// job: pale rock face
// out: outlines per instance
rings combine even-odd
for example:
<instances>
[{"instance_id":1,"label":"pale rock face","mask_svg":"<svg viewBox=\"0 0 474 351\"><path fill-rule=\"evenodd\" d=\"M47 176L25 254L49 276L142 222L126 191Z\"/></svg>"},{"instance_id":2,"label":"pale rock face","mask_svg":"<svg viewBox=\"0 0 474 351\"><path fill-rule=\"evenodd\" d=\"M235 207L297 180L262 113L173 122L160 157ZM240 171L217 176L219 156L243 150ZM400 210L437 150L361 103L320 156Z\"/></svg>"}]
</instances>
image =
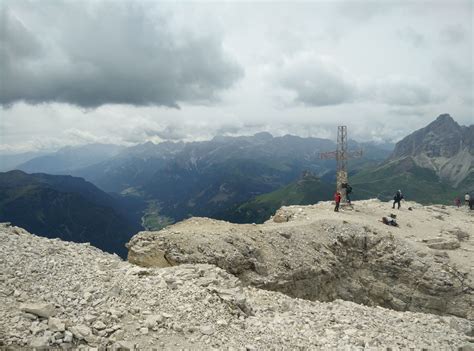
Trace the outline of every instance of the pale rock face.
<instances>
[{"instance_id":1,"label":"pale rock face","mask_svg":"<svg viewBox=\"0 0 474 351\"><path fill-rule=\"evenodd\" d=\"M140 264L146 261L148 266L163 267L162 262L181 264L207 263L216 265L239 278L244 283L260 288L282 292L290 296L312 300L331 301L339 298L373 306L377 305L401 311L413 311L474 318L473 276L469 266L473 261L468 259L462 267L447 255L441 257L438 250L472 250L472 241L460 241L456 233L463 232L469 237L474 237L473 229L468 224L469 216L465 216L466 226L471 233L461 231L456 225L444 224L444 234L440 232L441 237L426 239L419 225L428 222L439 221L439 212L446 216L450 214L442 209L434 211L428 207L424 210L419 204L412 204L416 210L398 219L401 225L392 235L380 221L383 212L369 224L357 222L369 215L374 216L379 211L392 211L389 207L377 201L356 202L355 208L359 210L343 220L329 210L331 205L323 203L316 206L291 206L281 208L269 222L258 226L236 224L204 218L192 218L157 232L142 232L133 237L128 245L130 262ZM403 225L409 219L414 223L411 227ZM420 234L420 238L414 241L413 236ZM418 241L427 244L420 247ZM406 233L405 237L400 236L401 232Z\"/></svg>"}]
</instances>

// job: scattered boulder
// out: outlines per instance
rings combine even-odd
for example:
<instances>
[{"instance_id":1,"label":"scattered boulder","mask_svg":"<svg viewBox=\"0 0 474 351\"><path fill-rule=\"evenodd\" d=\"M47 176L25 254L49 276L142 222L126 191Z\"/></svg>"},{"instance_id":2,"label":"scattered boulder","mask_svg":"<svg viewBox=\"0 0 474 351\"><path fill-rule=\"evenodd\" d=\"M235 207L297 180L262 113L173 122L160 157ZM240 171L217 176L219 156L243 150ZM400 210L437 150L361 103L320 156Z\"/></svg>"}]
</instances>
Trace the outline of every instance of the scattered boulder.
<instances>
[{"instance_id":1,"label":"scattered boulder","mask_svg":"<svg viewBox=\"0 0 474 351\"><path fill-rule=\"evenodd\" d=\"M215 328L211 325L205 325L200 327L200 332L205 335L211 335L215 333Z\"/></svg>"},{"instance_id":2,"label":"scattered boulder","mask_svg":"<svg viewBox=\"0 0 474 351\"><path fill-rule=\"evenodd\" d=\"M40 317L47 318L55 315L56 313L55 307L52 304L48 303L27 303L20 305L20 309L25 312L36 315Z\"/></svg>"},{"instance_id":3,"label":"scattered boulder","mask_svg":"<svg viewBox=\"0 0 474 351\"><path fill-rule=\"evenodd\" d=\"M93 324L93 328L97 330L102 330L106 328L107 327L103 322L99 320L100 321L98 321Z\"/></svg>"},{"instance_id":4,"label":"scattered boulder","mask_svg":"<svg viewBox=\"0 0 474 351\"><path fill-rule=\"evenodd\" d=\"M50 317L48 321L48 326L51 331L57 331L61 332L65 331L65 325L60 319L52 317Z\"/></svg>"},{"instance_id":5,"label":"scattered boulder","mask_svg":"<svg viewBox=\"0 0 474 351\"><path fill-rule=\"evenodd\" d=\"M76 325L76 326L69 328L69 330L73 335L76 338L80 340L82 340L91 335L92 333L91 329L88 326L84 325Z\"/></svg>"},{"instance_id":6,"label":"scattered boulder","mask_svg":"<svg viewBox=\"0 0 474 351\"><path fill-rule=\"evenodd\" d=\"M427 245L427 246L432 249L439 250L454 250L459 248L460 244L459 240L455 239L435 238L433 239L426 239L422 241L428 244Z\"/></svg>"},{"instance_id":7,"label":"scattered boulder","mask_svg":"<svg viewBox=\"0 0 474 351\"><path fill-rule=\"evenodd\" d=\"M71 343L73 340L73 334L69 331L65 331L64 336L64 342L67 343Z\"/></svg>"},{"instance_id":8,"label":"scattered boulder","mask_svg":"<svg viewBox=\"0 0 474 351\"><path fill-rule=\"evenodd\" d=\"M36 336L31 339L29 345L31 348L38 349L44 349L48 348L49 344L49 338L46 336Z\"/></svg>"},{"instance_id":9,"label":"scattered boulder","mask_svg":"<svg viewBox=\"0 0 474 351\"><path fill-rule=\"evenodd\" d=\"M157 326L157 325L162 323L164 318L162 315L151 315L153 316L148 316L145 321L145 326L148 328L152 328Z\"/></svg>"}]
</instances>

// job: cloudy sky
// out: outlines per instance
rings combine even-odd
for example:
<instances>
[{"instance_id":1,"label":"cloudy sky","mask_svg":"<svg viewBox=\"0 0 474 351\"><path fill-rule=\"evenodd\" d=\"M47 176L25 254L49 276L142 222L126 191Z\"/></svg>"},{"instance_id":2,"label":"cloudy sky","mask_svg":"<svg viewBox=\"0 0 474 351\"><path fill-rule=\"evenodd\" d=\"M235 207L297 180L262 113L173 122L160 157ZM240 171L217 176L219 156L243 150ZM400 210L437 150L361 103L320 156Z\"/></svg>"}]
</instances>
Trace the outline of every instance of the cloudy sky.
<instances>
[{"instance_id":1,"label":"cloudy sky","mask_svg":"<svg viewBox=\"0 0 474 351\"><path fill-rule=\"evenodd\" d=\"M449 113L461 124L474 124L473 47L473 2L452 0L438 1L374 1L250 2L188 2L118 1L0 0L0 152L18 152L94 142L131 144L151 140L204 140L219 134L228 135L252 134L263 130L279 135L288 133L303 136L333 137L338 124L348 124L350 137L358 140L395 141L428 123L442 113Z\"/></svg>"}]
</instances>

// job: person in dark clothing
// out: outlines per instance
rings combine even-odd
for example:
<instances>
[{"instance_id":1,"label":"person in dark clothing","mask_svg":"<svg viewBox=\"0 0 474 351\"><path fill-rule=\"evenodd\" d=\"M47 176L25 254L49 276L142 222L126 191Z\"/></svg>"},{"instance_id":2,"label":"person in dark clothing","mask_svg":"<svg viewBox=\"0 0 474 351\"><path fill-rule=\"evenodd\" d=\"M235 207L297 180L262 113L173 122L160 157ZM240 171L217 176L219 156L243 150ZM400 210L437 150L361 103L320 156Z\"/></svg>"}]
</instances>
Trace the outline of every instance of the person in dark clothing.
<instances>
[{"instance_id":1,"label":"person in dark clothing","mask_svg":"<svg viewBox=\"0 0 474 351\"><path fill-rule=\"evenodd\" d=\"M469 206L470 210L474 210L474 198L471 198L469 201Z\"/></svg>"},{"instance_id":2,"label":"person in dark clothing","mask_svg":"<svg viewBox=\"0 0 474 351\"><path fill-rule=\"evenodd\" d=\"M341 200L341 195L339 191L337 191L334 196L334 198L336 205L334 211L337 212L339 211L339 208Z\"/></svg>"},{"instance_id":3,"label":"person in dark clothing","mask_svg":"<svg viewBox=\"0 0 474 351\"><path fill-rule=\"evenodd\" d=\"M401 190L399 190L395 193L394 198L393 206L392 208L394 209L396 204L398 204L398 209L400 209L401 205L401 203L400 203L403 198L403 196Z\"/></svg>"},{"instance_id":4,"label":"person in dark clothing","mask_svg":"<svg viewBox=\"0 0 474 351\"><path fill-rule=\"evenodd\" d=\"M456 197L454 203L456 204L454 205L458 207L456 208L460 208L461 204L461 199L458 197Z\"/></svg>"},{"instance_id":5,"label":"person in dark clothing","mask_svg":"<svg viewBox=\"0 0 474 351\"><path fill-rule=\"evenodd\" d=\"M352 193L352 187L348 184L347 183L346 190L346 196L347 202L350 206L351 204L350 194Z\"/></svg>"}]
</instances>

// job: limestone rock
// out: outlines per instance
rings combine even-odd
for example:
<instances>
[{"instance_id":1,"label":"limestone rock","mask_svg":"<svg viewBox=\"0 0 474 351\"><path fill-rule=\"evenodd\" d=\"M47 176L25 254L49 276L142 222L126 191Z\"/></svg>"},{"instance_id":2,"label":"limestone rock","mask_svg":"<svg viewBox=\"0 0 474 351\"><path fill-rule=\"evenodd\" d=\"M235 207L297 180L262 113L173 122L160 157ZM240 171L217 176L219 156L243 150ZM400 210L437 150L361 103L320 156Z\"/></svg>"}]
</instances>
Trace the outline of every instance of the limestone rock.
<instances>
[{"instance_id":1,"label":"limestone rock","mask_svg":"<svg viewBox=\"0 0 474 351\"><path fill-rule=\"evenodd\" d=\"M55 307L52 304L48 303L26 303L21 305L20 304L20 309L25 312L33 314L38 316L41 317L47 318L55 315L56 313Z\"/></svg>"},{"instance_id":2,"label":"limestone rock","mask_svg":"<svg viewBox=\"0 0 474 351\"><path fill-rule=\"evenodd\" d=\"M49 345L49 338L45 336L40 336L38 337L33 337L30 341L29 346L32 348L39 349L43 349L48 347Z\"/></svg>"},{"instance_id":3,"label":"limestone rock","mask_svg":"<svg viewBox=\"0 0 474 351\"><path fill-rule=\"evenodd\" d=\"M64 336L64 342L67 343L71 343L73 340L73 334L69 331L65 331Z\"/></svg>"},{"instance_id":4,"label":"limestone rock","mask_svg":"<svg viewBox=\"0 0 474 351\"><path fill-rule=\"evenodd\" d=\"M163 316L161 315L151 315L153 316L148 316L145 321L145 326L148 328L152 328L163 321Z\"/></svg>"},{"instance_id":5,"label":"limestone rock","mask_svg":"<svg viewBox=\"0 0 474 351\"><path fill-rule=\"evenodd\" d=\"M215 333L215 330L213 326L210 325L200 326L200 332L205 335L211 335Z\"/></svg>"},{"instance_id":6,"label":"limestone rock","mask_svg":"<svg viewBox=\"0 0 474 351\"><path fill-rule=\"evenodd\" d=\"M382 224L360 224L346 216L343 221L324 218L335 214L327 203L328 211L323 213L316 207L289 206L279 209L271 221L259 226L242 225L203 218L193 218L168 227L158 232L143 232L134 236L128 244L130 260L136 264L146 261L147 266L163 267L161 257L174 264L185 264L205 263L214 264L239 278L243 283L265 289L278 291L293 297L323 301L331 301L338 298L364 304L381 306L402 311L416 311L439 314L449 314L474 319L473 296L470 292L474 290L472 273L456 264L448 264L452 257L447 255L443 258L434 251L421 249L410 237L394 236ZM455 250L460 248L460 242L449 232L448 237L429 241L428 246L433 249ZM412 205L418 209L416 215L424 214L430 219L434 214L447 209L429 208L424 213L419 205ZM378 202L367 201L367 205L378 206ZM413 227L405 229L416 233L418 229ZM359 212L353 216L364 216ZM158 254L160 258L154 262Z\"/></svg>"},{"instance_id":7,"label":"limestone rock","mask_svg":"<svg viewBox=\"0 0 474 351\"><path fill-rule=\"evenodd\" d=\"M76 326L69 328L69 330L73 335L76 338L80 340L84 339L92 334L92 332L90 328L88 326L84 325L76 325Z\"/></svg>"},{"instance_id":8,"label":"limestone rock","mask_svg":"<svg viewBox=\"0 0 474 351\"><path fill-rule=\"evenodd\" d=\"M403 247L396 249L390 244L402 239L379 232L364 236L349 225L333 222L300 227L298 215L282 224L271 222L272 230L265 226L247 225L219 233L212 220L191 219L187 223L197 228L206 222L204 237L212 234L218 243L220 235L225 234L225 247L217 252L200 238L196 246L183 252L181 244L167 247L164 256L176 265L162 268L140 268L91 246L38 237L21 230L17 236L8 225L0 225L0 344L9 349L43 348L82 349L242 349L245 344L250 349L346 349L359 348L382 349L396 345L400 348L450 349L468 345L471 339L472 322L462 318L413 312L399 312L381 307L374 307L341 300L336 297L370 296L381 305L388 302L403 309L407 302L401 299L407 288L400 281L414 279L419 287L412 296L415 304L427 310L444 308L461 314L473 308L454 294L448 300L432 294L441 291L457 291L450 274L456 274L467 294L470 284L470 271L463 266L450 265L454 254L464 252L431 250L422 241L416 244L427 252L411 261L411 249ZM48 319L19 310L20 298L24 301L47 301L55 307L57 313ZM307 292L315 287L319 296L331 298L331 302L312 301L290 297L290 291ZM160 247L169 243L160 239L161 233L145 236L149 243ZM199 259L214 256L213 264L183 263L190 258ZM298 208L287 210L302 214L311 218L311 206L299 212ZM326 276L317 286L313 281L313 276ZM461 249L469 249L470 239L461 242ZM425 275L408 275L407 265L411 272L418 270ZM452 269L451 273L437 270L441 266ZM288 290L287 295L269 290ZM289 239L277 232L292 233ZM459 229L470 233L469 229L459 224ZM363 287L375 290L370 295ZM389 287L384 283L390 279L393 284ZM215 264L228 268L227 272ZM437 269L426 269L431 264ZM176 238L182 237L176 229Z\"/></svg>"},{"instance_id":9,"label":"limestone rock","mask_svg":"<svg viewBox=\"0 0 474 351\"><path fill-rule=\"evenodd\" d=\"M454 250L459 248L460 244L459 240L455 239L445 239L435 238L437 239L432 239L424 240L429 248L439 250Z\"/></svg>"},{"instance_id":10,"label":"limestone rock","mask_svg":"<svg viewBox=\"0 0 474 351\"><path fill-rule=\"evenodd\" d=\"M98 321L93 324L93 328L97 330L102 330L106 328L107 327L102 321Z\"/></svg>"},{"instance_id":11,"label":"limestone rock","mask_svg":"<svg viewBox=\"0 0 474 351\"><path fill-rule=\"evenodd\" d=\"M57 331L61 332L65 331L65 325L60 319L52 317L50 317L48 321L48 326L51 331Z\"/></svg>"}]
</instances>

